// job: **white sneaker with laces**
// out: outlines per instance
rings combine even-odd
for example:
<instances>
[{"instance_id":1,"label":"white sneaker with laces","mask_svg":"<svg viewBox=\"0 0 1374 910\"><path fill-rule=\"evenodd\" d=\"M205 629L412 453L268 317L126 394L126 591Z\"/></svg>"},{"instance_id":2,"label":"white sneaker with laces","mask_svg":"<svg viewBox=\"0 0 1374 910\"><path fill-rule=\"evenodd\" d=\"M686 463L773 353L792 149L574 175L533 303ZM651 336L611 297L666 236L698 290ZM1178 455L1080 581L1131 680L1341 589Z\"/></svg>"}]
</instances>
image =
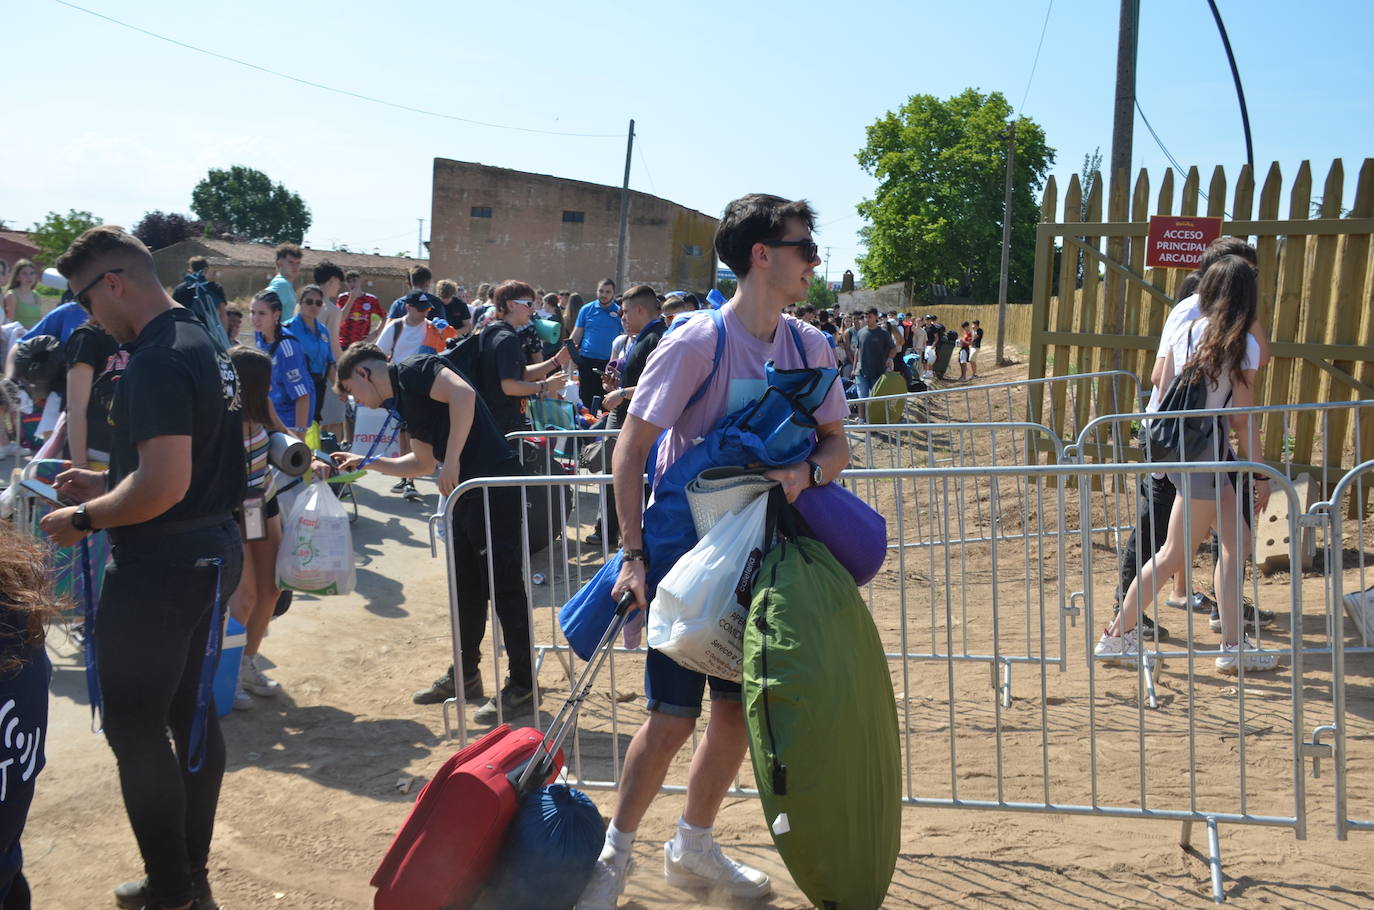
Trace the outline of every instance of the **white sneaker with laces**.
<instances>
[{"instance_id":1,"label":"white sneaker with laces","mask_svg":"<svg viewBox=\"0 0 1374 910\"><path fill-rule=\"evenodd\" d=\"M1222 646L1223 654L1215 659L1215 665L1220 672L1229 675L1237 675L1242 664L1246 672L1262 672L1276 670L1278 663L1278 655L1257 649L1253 641L1246 635L1242 642Z\"/></svg>"},{"instance_id":2,"label":"white sneaker with laces","mask_svg":"<svg viewBox=\"0 0 1374 910\"><path fill-rule=\"evenodd\" d=\"M257 664L258 655L244 656L241 664L239 680L241 687L249 693L265 697L272 697L278 695L281 691L280 684L266 675Z\"/></svg>"},{"instance_id":3,"label":"white sneaker with laces","mask_svg":"<svg viewBox=\"0 0 1374 910\"><path fill-rule=\"evenodd\" d=\"M1133 629L1119 636L1112 636L1105 629L1094 650L1094 656L1101 659L1106 666L1136 667L1140 652L1137 629Z\"/></svg>"},{"instance_id":4,"label":"white sneaker with laces","mask_svg":"<svg viewBox=\"0 0 1374 910\"><path fill-rule=\"evenodd\" d=\"M237 685L235 691L232 708L239 711L250 710L256 706L252 698L245 690L242 685Z\"/></svg>"},{"instance_id":5,"label":"white sneaker with laces","mask_svg":"<svg viewBox=\"0 0 1374 910\"><path fill-rule=\"evenodd\" d=\"M710 848L704 851L686 850L679 853L675 848L675 839L664 844L664 866L666 881L678 888L706 888L723 891L734 897L754 899L763 897L771 892L771 884L767 874L726 857L714 841L710 841Z\"/></svg>"},{"instance_id":6,"label":"white sneaker with laces","mask_svg":"<svg viewBox=\"0 0 1374 910\"><path fill-rule=\"evenodd\" d=\"M615 910L618 900L624 889L626 881L634 864L631 858L623 868L618 868L612 863L599 858L596 863L590 880L576 906L576 910Z\"/></svg>"}]
</instances>

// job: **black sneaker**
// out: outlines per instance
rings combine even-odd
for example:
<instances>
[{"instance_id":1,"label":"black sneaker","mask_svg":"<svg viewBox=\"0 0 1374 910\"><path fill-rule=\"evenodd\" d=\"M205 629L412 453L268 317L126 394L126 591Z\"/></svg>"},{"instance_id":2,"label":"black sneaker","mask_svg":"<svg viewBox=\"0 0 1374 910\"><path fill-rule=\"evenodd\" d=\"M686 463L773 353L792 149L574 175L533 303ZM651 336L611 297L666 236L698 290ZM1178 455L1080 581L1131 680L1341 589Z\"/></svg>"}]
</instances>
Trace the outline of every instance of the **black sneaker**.
<instances>
[{"instance_id":1,"label":"black sneaker","mask_svg":"<svg viewBox=\"0 0 1374 910\"><path fill-rule=\"evenodd\" d=\"M1274 622L1275 614L1271 611L1256 608L1254 604L1247 598L1243 600L1242 614L1247 632L1256 629L1269 628ZM1221 631L1222 626L1218 607L1214 606L1210 615L1209 626L1214 631Z\"/></svg>"},{"instance_id":2,"label":"black sneaker","mask_svg":"<svg viewBox=\"0 0 1374 910\"><path fill-rule=\"evenodd\" d=\"M421 705L440 704L456 696L453 671L451 669L448 674L435 680L430 687L414 692L412 698L413 703ZM464 699L468 702L475 702L484 696L484 686L479 672L464 679Z\"/></svg>"},{"instance_id":3,"label":"black sneaker","mask_svg":"<svg viewBox=\"0 0 1374 910\"><path fill-rule=\"evenodd\" d=\"M1156 624L1151 617L1142 612L1138 620L1139 636L1142 640L1155 638L1157 632L1157 637L1161 640L1169 638L1169 632L1165 627ZM1113 619L1119 615L1121 608L1119 604L1114 609Z\"/></svg>"},{"instance_id":4,"label":"black sneaker","mask_svg":"<svg viewBox=\"0 0 1374 910\"><path fill-rule=\"evenodd\" d=\"M126 882L113 889L117 906L126 910L143 910L147 896L147 878ZM196 883L196 894L190 910L218 910L218 905L213 898L208 880L203 880Z\"/></svg>"},{"instance_id":5,"label":"black sneaker","mask_svg":"<svg viewBox=\"0 0 1374 910\"><path fill-rule=\"evenodd\" d=\"M390 492L398 494L404 493L410 482L408 478L402 478L395 483L390 489Z\"/></svg>"},{"instance_id":6,"label":"black sneaker","mask_svg":"<svg viewBox=\"0 0 1374 910\"><path fill-rule=\"evenodd\" d=\"M508 682L500 692L501 712L507 721L514 717L528 712L532 707L532 690ZM474 721L479 724L495 724L498 719L497 699L492 698L474 714Z\"/></svg>"},{"instance_id":7,"label":"black sneaker","mask_svg":"<svg viewBox=\"0 0 1374 910\"><path fill-rule=\"evenodd\" d=\"M419 494L412 481L407 478L402 494L407 501L418 502L423 502L423 496Z\"/></svg>"}]
</instances>

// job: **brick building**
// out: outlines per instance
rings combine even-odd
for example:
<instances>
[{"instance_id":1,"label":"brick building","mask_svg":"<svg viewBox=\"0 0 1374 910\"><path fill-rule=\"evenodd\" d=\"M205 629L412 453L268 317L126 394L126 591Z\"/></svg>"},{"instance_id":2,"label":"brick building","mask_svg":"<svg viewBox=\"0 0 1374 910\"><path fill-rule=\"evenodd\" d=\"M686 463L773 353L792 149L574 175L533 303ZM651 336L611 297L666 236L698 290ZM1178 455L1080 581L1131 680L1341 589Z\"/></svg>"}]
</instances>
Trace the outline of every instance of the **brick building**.
<instances>
[{"instance_id":1,"label":"brick building","mask_svg":"<svg viewBox=\"0 0 1374 910\"><path fill-rule=\"evenodd\" d=\"M436 157L434 164L430 256L435 274L454 278L471 289L481 282L516 278L550 290L568 288L590 299L600 279L615 276L621 188ZM651 195L631 191L627 232L626 283L649 283L661 292L678 288L703 291L713 286L715 275L713 240L717 219Z\"/></svg>"},{"instance_id":2,"label":"brick building","mask_svg":"<svg viewBox=\"0 0 1374 910\"><path fill-rule=\"evenodd\" d=\"M202 256L208 260L208 276L222 285L231 300L247 299L263 288L276 273L275 245L248 243L206 238L193 238L153 251L160 281L169 288L181 282L189 257ZM312 268L323 260L329 260L347 271L356 269L362 275L366 289L387 304L409 291L408 270L417 265L428 265L426 260L312 249L306 248L303 252L301 273L296 283L297 290L311 282Z\"/></svg>"}]
</instances>

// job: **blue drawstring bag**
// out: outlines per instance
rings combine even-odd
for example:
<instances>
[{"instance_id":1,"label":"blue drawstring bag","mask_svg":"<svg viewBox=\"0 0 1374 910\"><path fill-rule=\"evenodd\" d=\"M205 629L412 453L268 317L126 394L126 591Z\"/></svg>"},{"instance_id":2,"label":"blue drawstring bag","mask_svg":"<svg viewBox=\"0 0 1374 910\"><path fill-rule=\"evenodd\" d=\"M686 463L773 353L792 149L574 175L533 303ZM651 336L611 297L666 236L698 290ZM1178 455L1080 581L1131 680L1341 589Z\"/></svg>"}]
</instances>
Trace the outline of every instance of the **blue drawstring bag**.
<instances>
[{"instance_id":1,"label":"blue drawstring bag","mask_svg":"<svg viewBox=\"0 0 1374 910\"><path fill-rule=\"evenodd\" d=\"M765 367L766 391L761 397L723 418L700 443L687 451L665 471L653 490L654 502L643 512L644 546L648 560L646 595L651 601L661 580L679 559L698 542L685 488L701 471L711 467L756 465L781 466L801 462L814 451L816 422L812 416L839 375L834 368L777 369L771 361ZM621 553L617 553L561 608L558 619L571 648L583 659L588 660L615 614L616 604L610 593L621 568ZM717 350L709 378L688 401L687 408L702 396L717 371L724 343L723 317L715 310L707 312L717 325ZM804 363L808 362L799 330L790 321L787 325Z\"/></svg>"},{"instance_id":2,"label":"blue drawstring bag","mask_svg":"<svg viewBox=\"0 0 1374 910\"><path fill-rule=\"evenodd\" d=\"M572 910L589 881L604 842L605 827L598 809L584 793L561 784L545 785L525 799L517 809L490 877L474 907L482 910Z\"/></svg>"}]
</instances>

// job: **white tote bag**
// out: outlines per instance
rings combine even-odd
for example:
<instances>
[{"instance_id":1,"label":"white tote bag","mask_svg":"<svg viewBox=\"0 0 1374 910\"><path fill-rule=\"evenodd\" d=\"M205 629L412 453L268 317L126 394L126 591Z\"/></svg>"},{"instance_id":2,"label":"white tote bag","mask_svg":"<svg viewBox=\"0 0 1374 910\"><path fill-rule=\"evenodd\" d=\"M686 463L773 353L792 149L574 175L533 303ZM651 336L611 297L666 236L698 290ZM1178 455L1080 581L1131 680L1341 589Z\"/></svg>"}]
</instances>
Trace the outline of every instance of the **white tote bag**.
<instances>
[{"instance_id":1,"label":"white tote bag","mask_svg":"<svg viewBox=\"0 0 1374 910\"><path fill-rule=\"evenodd\" d=\"M356 582L356 573L348 514L325 483L318 482L311 484L303 494L297 497L284 524L276 565L278 587L317 595L344 594L353 592Z\"/></svg>"},{"instance_id":2,"label":"white tote bag","mask_svg":"<svg viewBox=\"0 0 1374 910\"><path fill-rule=\"evenodd\" d=\"M730 681L741 681L742 637L752 595L753 583L762 561L766 520L769 497L761 494L742 510L725 516L686 554L669 571L659 585L648 616L647 643L689 669Z\"/></svg>"}]
</instances>

